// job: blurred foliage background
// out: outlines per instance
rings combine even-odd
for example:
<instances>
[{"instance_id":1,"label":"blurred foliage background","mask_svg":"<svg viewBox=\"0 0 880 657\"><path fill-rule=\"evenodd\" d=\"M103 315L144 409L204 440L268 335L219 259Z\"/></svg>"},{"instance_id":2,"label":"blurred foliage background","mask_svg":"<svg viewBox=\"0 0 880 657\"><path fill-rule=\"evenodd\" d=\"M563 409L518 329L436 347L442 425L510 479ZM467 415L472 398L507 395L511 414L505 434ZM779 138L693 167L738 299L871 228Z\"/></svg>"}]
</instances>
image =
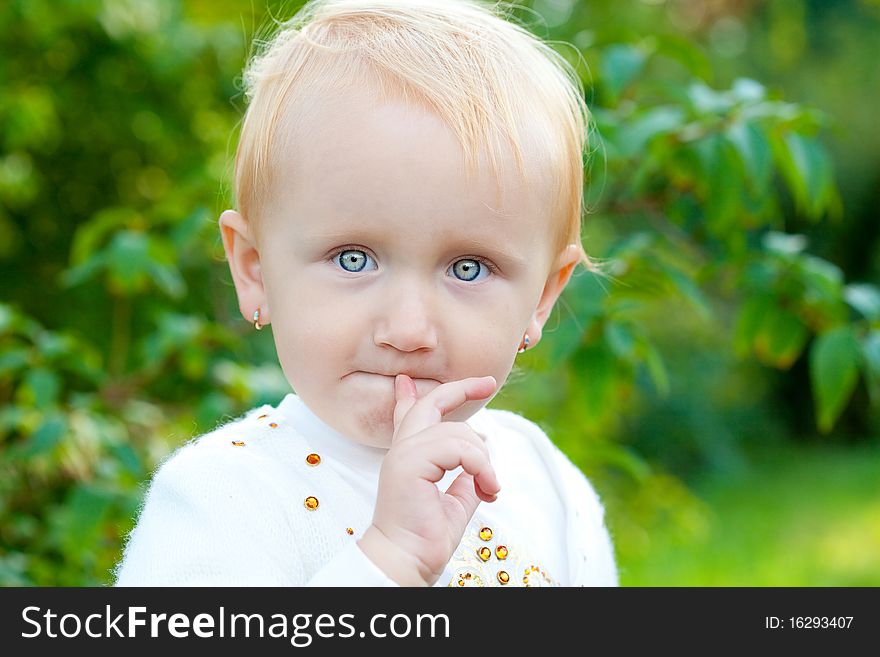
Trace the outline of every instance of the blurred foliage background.
<instances>
[{"instance_id":1,"label":"blurred foliage background","mask_svg":"<svg viewBox=\"0 0 880 657\"><path fill-rule=\"evenodd\" d=\"M520 3L513 16L557 47L581 73L594 116L584 237L587 252L607 262L609 278L577 273L549 322L541 346L518 357L518 371L491 405L516 410L539 423L590 477L606 504L624 585L880 585L880 231L875 214L880 198L880 136L873 117L880 84L880 2L876 0L534 0ZM301 3L267 4L241 0L9 0L0 6L0 508L0 585L107 585L154 468L174 447L259 403L276 403L289 391L267 332L258 333L240 316L216 225L221 210L233 206L229 177L244 103L239 80L256 28L291 15Z\"/></svg>"}]
</instances>

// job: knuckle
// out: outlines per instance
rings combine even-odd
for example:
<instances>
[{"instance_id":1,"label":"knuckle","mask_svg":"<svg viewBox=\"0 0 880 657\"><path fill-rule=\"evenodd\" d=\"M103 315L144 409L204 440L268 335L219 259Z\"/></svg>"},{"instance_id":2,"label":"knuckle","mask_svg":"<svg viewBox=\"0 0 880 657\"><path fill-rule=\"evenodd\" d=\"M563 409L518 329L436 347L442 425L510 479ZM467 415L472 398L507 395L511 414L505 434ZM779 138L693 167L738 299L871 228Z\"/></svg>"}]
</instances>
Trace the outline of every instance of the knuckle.
<instances>
[{"instance_id":1,"label":"knuckle","mask_svg":"<svg viewBox=\"0 0 880 657\"><path fill-rule=\"evenodd\" d=\"M470 440L459 438L458 440L460 448L462 452L469 452L479 457L481 461L485 461L487 457L486 453Z\"/></svg>"},{"instance_id":2,"label":"knuckle","mask_svg":"<svg viewBox=\"0 0 880 657\"><path fill-rule=\"evenodd\" d=\"M464 436L476 446L482 450L486 450L487 448L483 436L468 425L462 422L462 435Z\"/></svg>"}]
</instances>

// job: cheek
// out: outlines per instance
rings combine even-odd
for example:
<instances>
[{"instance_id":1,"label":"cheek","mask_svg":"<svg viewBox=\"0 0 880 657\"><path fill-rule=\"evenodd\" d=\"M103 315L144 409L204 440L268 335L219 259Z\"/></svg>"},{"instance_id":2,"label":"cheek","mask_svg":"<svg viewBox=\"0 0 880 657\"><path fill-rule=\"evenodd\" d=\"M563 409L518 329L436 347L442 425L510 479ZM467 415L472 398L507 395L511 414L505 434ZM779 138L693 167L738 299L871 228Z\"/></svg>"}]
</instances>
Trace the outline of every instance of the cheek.
<instances>
[{"instance_id":1,"label":"cheek","mask_svg":"<svg viewBox=\"0 0 880 657\"><path fill-rule=\"evenodd\" d=\"M453 322L450 336L455 346L450 350L461 371L475 371L481 375L488 374L505 376L512 363L521 333L520 319L512 314L510 307L499 306L485 307L458 322Z\"/></svg>"},{"instance_id":2,"label":"cheek","mask_svg":"<svg viewBox=\"0 0 880 657\"><path fill-rule=\"evenodd\" d=\"M331 373L335 374L349 359L362 339L366 326L360 310L352 305L302 296L302 306L290 305L279 322L275 322L277 352L285 370L293 373L308 372L309 377L319 379Z\"/></svg>"}]
</instances>

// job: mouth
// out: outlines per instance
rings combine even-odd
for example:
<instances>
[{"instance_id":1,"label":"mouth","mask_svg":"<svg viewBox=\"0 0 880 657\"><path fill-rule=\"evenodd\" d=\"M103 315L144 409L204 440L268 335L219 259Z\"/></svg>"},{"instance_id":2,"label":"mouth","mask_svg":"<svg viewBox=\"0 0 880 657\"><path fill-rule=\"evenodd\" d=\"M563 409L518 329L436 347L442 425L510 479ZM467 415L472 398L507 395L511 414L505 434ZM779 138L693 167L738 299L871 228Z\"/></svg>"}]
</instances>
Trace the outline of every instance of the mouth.
<instances>
[{"instance_id":1,"label":"mouth","mask_svg":"<svg viewBox=\"0 0 880 657\"><path fill-rule=\"evenodd\" d=\"M383 390L390 391L393 396L395 379L396 375L388 375L366 371L354 371L345 376L352 376L355 380L360 379L364 380L364 385L371 387L376 386ZM443 383L439 380L431 378L411 377L415 386L418 398L421 398Z\"/></svg>"},{"instance_id":2,"label":"mouth","mask_svg":"<svg viewBox=\"0 0 880 657\"><path fill-rule=\"evenodd\" d=\"M386 378L392 381L396 378L397 374L386 374L373 372L363 371L358 371L353 373L355 373L381 377ZM436 379L428 377L417 377L407 374L411 378L415 381L424 381L429 382L440 383L440 381Z\"/></svg>"}]
</instances>

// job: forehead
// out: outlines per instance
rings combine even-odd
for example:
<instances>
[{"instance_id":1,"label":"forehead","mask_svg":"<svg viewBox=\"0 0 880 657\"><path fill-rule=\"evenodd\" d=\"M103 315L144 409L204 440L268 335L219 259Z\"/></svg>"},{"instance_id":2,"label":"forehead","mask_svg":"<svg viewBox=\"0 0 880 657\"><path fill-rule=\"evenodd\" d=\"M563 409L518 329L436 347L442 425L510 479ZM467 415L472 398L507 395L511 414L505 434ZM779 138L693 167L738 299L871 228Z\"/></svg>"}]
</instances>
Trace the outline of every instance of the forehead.
<instances>
[{"instance_id":1,"label":"forehead","mask_svg":"<svg viewBox=\"0 0 880 657\"><path fill-rule=\"evenodd\" d=\"M531 256L549 241L547 185L525 186L516 169L512 151L506 144L500 151L499 176L494 176L484 149L477 175L469 178L465 168L465 154L453 131L434 113L401 99L378 101L368 89L351 89L343 96L326 97L304 109L289 126L289 135L275 171L274 213L297 232L301 240L350 237L353 230L441 242L490 243L504 246L511 255ZM530 162L529 146L524 146L523 157Z\"/></svg>"}]
</instances>

